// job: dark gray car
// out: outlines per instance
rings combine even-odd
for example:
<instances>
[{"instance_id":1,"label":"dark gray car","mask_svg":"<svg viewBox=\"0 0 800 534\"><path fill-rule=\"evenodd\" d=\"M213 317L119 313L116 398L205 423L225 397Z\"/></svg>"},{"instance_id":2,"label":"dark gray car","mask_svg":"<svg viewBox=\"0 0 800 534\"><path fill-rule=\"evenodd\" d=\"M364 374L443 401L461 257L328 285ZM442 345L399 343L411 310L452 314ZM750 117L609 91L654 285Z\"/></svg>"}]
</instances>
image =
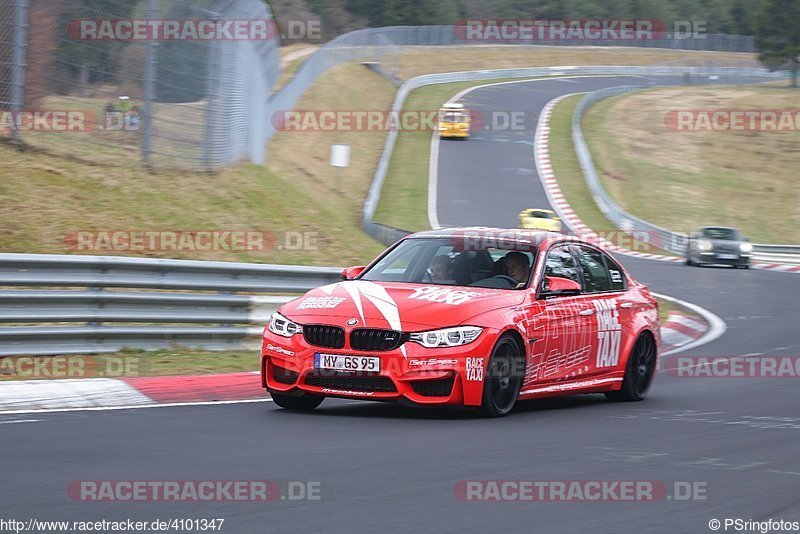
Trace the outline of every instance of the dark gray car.
<instances>
[{"instance_id":1,"label":"dark gray car","mask_svg":"<svg viewBox=\"0 0 800 534\"><path fill-rule=\"evenodd\" d=\"M688 242L685 261L687 265L719 264L732 266L745 269L749 268L752 252L752 245L747 238L743 238L736 229L727 227L712 227L708 226L690 234Z\"/></svg>"}]
</instances>

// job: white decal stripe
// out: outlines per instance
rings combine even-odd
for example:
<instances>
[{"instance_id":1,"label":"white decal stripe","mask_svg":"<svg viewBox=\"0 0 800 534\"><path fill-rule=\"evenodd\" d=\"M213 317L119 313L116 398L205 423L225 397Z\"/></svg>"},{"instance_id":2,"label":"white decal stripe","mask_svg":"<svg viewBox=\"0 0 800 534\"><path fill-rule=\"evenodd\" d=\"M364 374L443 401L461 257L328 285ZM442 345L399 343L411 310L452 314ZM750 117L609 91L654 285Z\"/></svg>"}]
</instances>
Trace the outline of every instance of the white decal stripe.
<instances>
[{"instance_id":1,"label":"white decal stripe","mask_svg":"<svg viewBox=\"0 0 800 534\"><path fill-rule=\"evenodd\" d=\"M359 289L356 282L354 282L350 284L341 284L345 289L352 299L360 315L363 324L366 326L366 322L363 310Z\"/></svg>"},{"instance_id":2,"label":"white decal stripe","mask_svg":"<svg viewBox=\"0 0 800 534\"><path fill-rule=\"evenodd\" d=\"M624 379L621 377L616 378L594 379L577 382L570 382L526 390L519 393L521 395L544 392L554 392L567 391L600 385L615 382L620 382Z\"/></svg>"}]
</instances>

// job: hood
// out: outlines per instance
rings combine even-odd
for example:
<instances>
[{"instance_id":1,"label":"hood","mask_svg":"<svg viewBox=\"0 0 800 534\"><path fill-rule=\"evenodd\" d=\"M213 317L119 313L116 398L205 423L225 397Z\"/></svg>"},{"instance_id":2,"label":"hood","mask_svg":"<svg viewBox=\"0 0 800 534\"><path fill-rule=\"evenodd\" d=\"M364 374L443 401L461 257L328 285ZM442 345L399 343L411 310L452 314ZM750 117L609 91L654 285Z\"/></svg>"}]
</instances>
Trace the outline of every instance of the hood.
<instances>
[{"instance_id":1,"label":"hood","mask_svg":"<svg viewBox=\"0 0 800 534\"><path fill-rule=\"evenodd\" d=\"M436 285L351 280L320 287L284 305L281 310L282 314L300 323L309 322L321 322L345 326L348 320L357 319L357 327L386 328L403 331L411 331L460 325L470 318L488 311L521 304L525 295L524 291Z\"/></svg>"}]
</instances>

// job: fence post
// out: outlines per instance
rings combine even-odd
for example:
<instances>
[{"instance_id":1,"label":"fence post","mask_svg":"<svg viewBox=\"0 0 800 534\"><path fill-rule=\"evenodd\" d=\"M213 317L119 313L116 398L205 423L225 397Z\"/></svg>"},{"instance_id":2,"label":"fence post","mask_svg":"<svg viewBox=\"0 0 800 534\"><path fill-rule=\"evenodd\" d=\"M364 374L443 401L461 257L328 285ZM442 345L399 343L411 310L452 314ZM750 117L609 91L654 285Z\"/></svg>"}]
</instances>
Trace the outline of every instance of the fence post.
<instances>
[{"instance_id":1,"label":"fence post","mask_svg":"<svg viewBox=\"0 0 800 534\"><path fill-rule=\"evenodd\" d=\"M206 102L206 107L204 121L203 150L203 166L206 171L211 170L218 161L217 153L212 155L212 151L216 151L217 147L215 136L218 126L219 89L220 77L219 69L220 63L220 44L215 40L209 43L209 50L207 63L206 84L205 94Z\"/></svg>"},{"instance_id":2,"label":"fence post","mask_svg":"<svg viewBox=\"0 0 800 534\"><path fill-rule=\"evenodd\" d=\"M15 4L14 38L12 64L11 110L14 117L22 110L24 103L24 84L26 65L27 31L28 15L28 0L17 0ZM18 136L18 128L12 128L12 137L17 140Z\"/></svg>"},{"instance_id":3,"label":"fence post","mask_svg":"<svg viewBox=\"0 0 800 534\"><path fill-rule=\"evenodd\" d=\"M152 134L153 112L153 103L155 99L157 77L158 55L158 43L155 39L147 40L143 90L144 110L142 119L141 146L141 159L146 164L150 164ZM159 0L147 0L146 14L145 18L150 19L156 18L159 11Z\"/></svg>"}]
</instances>

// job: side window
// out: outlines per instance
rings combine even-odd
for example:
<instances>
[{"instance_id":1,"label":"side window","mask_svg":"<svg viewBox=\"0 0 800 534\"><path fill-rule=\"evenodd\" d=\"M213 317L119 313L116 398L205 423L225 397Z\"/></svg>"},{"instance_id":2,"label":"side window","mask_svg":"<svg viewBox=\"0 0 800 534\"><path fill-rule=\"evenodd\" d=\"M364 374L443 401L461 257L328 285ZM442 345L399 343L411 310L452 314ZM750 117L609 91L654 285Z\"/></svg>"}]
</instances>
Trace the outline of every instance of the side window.
<instances>
[{"instance_id":1,"label":"side window","mask_svg":"<svg viewBox=\"0 0 800 534\"><path fill-rule=\"evenodd\" d=\"M567 246L558 246L550 250L545 265L545 276L555 276L569 279L574 281L580 283L578 271L574 258Z\"/></svg>"},{"instance_id":2,"label":"side window","mask_svg":"<svg viewBox=\"0 0 800 534\"><path fill-rule=\"evenodd\" d=\"M608 291L612 289L611 281L609 273L604 261L604 255L600 252L596 250L583 247L578 247L578 258L584 277L586 292L599 292Z\"/></svg>"},{"instance_id":3,"label":"side window","mask_svg":"<svg viewBox=\"0 0 800 534\"><path fill-rule=\"evenodd\" d=\"M619 265L612 258L607 255L603 255L610 277L611 283L611 289L615 291L621 291L627 289L624 273Z\"/></svg>"}]
</instances>

